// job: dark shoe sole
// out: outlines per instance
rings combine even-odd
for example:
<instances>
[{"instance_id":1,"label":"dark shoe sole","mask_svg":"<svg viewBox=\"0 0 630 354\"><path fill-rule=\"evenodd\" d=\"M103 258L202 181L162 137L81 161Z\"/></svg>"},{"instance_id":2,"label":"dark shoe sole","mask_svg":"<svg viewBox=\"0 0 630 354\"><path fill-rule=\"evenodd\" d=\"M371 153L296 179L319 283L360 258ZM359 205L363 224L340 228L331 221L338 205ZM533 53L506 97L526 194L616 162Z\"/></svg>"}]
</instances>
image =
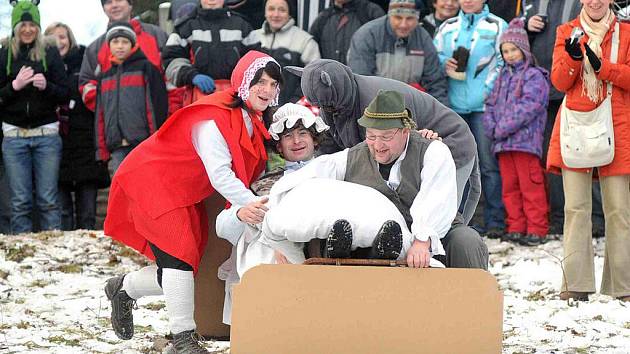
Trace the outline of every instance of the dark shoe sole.
<instances>
[{"instance_id":1,"label":"dark shoe sole","mask_svg":"<svg viewBox=\"0 0 630 354\"><path fill-rule=\"evenodd\" d=\"M324 252L324 258L349 258L351 253L352 237L352 228L349 222L343 218L339 220L335 221L326 241L326 246Z\"/></svg>"},{"instance_id":2,"label":"dark shoe sole","mask_svg":"<svg viewBox=\"0 0 630 354\"><path fill-rule=\"evenodd\" d=\"M133 336L134 332L133 325L131 327L131 332L124 331L123 327L117 320L117 316L115 316L115 309L114 298L121 289L123 284L124 277L118 278L112 278L108 279L104 289L107 297L110 302L111 310L110 319L112 326L112 328L119 339L130 340ZM114 282L119 282L112 286L109 285ZM132 322L133 324L133 317Z\"/></svg>"},{"instance_id":3,"label":"dark shoe sole","mask_svg":"<svg viewBox=\"0 0 630 354\"><path fill-rule=\"evenodd\" d=\"M392 220L387 220L382 226L375 239L372 250L373 250L372 254L374 258L385 259L397 259L400 255L402 248L402 233L400 225L396 222Z\"/></svg>"}]
</instances>

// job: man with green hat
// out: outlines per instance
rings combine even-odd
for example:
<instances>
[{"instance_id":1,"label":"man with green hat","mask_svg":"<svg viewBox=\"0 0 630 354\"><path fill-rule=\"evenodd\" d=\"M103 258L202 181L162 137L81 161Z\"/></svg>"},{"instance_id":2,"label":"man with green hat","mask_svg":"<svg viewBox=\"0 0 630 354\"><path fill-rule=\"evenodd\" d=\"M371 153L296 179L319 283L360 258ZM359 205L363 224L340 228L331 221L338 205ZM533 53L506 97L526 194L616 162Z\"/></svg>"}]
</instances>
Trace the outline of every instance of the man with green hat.
<instances>
[{"instance_id":1,"label":"man with green hat","mask_svg":"<svg viewBox=\"0 0 630 354\"><path fill-rule=\"evenodd\" d=\"M366 129L365 140L354 147L329 155L324 155L312 161L307 167L293 173L293 178L327 177L334 176L338 179L371 187L386 196L397 208L405 219L406 225L398 225L409 229L414 238L407 250L406 259L409 267L429 267L430 257L435 257L448 267L488 269L488 249L477 232L463 224L457 210L457 189L455 164L449 148L440 141L423 138L415 129L415 124L409 110L405 106L403 95L399 92L381 90L368 106L357 123ZM327 251L335 255L342 254L347 250L334 247L344 248L352 236L341 227L334 224L326 246L333 246Z\"/></svg>"}]
</instances>

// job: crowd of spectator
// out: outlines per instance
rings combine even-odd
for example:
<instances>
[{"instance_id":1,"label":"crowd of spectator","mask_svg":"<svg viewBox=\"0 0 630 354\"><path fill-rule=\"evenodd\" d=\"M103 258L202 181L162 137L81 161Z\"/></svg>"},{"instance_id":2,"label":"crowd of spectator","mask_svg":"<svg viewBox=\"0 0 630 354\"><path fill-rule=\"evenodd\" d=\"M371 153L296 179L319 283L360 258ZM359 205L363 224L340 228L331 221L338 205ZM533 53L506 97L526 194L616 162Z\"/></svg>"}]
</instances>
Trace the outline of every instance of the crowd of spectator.
<instances>
[{"instance_id":1,"label":"crowd of spectator","mask_svg":"<svg viewBox=\"0 0 630 354\"><path fill-rule=\"evenodd\" d=\"M58 22L41 31L37 1L20 0L15 6L11 20L12 32L0 50L0 105L3 139L0 169L0 233L15 233L53 229L95 228L96 192L108 186L110 178L107 169L115 171L128 152L158 129L169 114L205 95L228 86L231 73L237 61L252 48L272 55L283 66L304 66L317 59L332 59L348 66L356 74L392 78L426 92L457 113L466 121L476 140L483 188L483 221L474 226L489 237L509 239L516 231L506 221L504 175L497 158L496 139L482 123L496 81L505 64L500 39L513 18L521 18L528 36L526 59L550 73L557 27L578 15L585 0L431 0L394 0L388 1L330 0L327 9L292 0L263 0L226 4L224 0L174 0L170 11L175 30L169 35L156 26L132 18L133 0L102 0L103 10L109 19L109 29L86 48L77 43L70 27ZM542 181L549 204L542 213L549 216L548 232L540 228L535 234L562 233L564 218L564 194L561 176L548 172ZM549 88L541 147L533 150L545 166L551 132L564 96L546 78L542 84ZM296 102L303 96L299 77L286 73L279 103ZM602 234L604 226L600 189L596 181L592 190L594 234ZM313 7L319 9L309 18L304 13Z\"/></svg>"}]
</instances>

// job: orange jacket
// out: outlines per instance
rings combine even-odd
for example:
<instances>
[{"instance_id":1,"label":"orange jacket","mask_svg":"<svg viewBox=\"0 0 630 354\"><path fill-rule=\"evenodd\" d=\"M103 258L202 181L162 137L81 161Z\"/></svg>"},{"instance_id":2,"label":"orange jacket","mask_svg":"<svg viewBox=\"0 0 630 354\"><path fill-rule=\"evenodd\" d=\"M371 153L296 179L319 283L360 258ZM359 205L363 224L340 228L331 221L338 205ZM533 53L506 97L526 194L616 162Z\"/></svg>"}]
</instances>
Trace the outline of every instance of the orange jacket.
<instances>
[{"instance_id":1,"label":"orange jacket","mask_svg":"<svg viewBox=\"0 0 630 354\"><path fill-rule=\"evenodd\" d=\"M600 80L613 82L612 97L612 109L615 140L615 155L611 164L598 168L598 174L602 176L621 175L630 174L630 24L620 23L620 39L617 62L616 64L609 63L612 43L612 34L615 26L613 22L602 43L602 67L597 75ZM578 18L558 27L554 49L551 76L552 84L560 91L566 93L566 102L567 108L578 111L589 111L595 109L601 102L594 104L586 95L582 95L582 61L574 61L564 49L564 40L569 37L573 28L581 25ZM553 172L559 173L561 169L568 169L563 163L561 159L559 130L560 126L560 110L555 121L549 147L547 159L547 169ZM589 40L586 34L581 40L583 44ZM577 171L588 171L588 169L571 169ZM605 84L603 89L605 94L607 88Z\"/></svg>"}]
</instances>

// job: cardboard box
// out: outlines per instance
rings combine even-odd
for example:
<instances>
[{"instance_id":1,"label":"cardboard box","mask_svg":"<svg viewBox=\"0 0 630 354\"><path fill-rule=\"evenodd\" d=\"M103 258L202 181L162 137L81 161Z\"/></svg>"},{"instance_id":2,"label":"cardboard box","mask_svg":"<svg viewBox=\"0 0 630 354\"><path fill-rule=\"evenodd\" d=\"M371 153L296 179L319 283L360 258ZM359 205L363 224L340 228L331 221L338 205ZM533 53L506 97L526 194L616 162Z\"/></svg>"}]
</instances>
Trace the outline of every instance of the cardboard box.
<instances>
[{"instance_id":1,"label":"cardboard box","mask_svg":"<svg viewBox=\"0 0 630 354\"><path fill-rule=\"evenodd\" d=\"M500 353L502 348L502 320L503 296L494 277L490 273L475 269L417 269L388 267L292 265L262 265L249 270L233 291L233 306L231 336L231 353L274 353L318 353Z\"/></svg>"},{"instance_id":2,"label":"cardboard box","mask_svg":"<svg viewBox=\"0 0 630 354\"><path fill-rule=\"evenodd\" d=\"M212 197L208 198L205 202L208 215L209 234L208 241L205 252L201 260L198 273L195 278L195 319L198 333L207 338L220 339L225 339L229 337L230 331L230 327L222 323L223 306L225 290L225 285L224 281L218 279L217 274L218 267L230 256L231 250L231 244L225 240L221 239L216 236L215 220L217 215L225 206L225 200L216 192Z\"/></svg>"}]
</instances>

